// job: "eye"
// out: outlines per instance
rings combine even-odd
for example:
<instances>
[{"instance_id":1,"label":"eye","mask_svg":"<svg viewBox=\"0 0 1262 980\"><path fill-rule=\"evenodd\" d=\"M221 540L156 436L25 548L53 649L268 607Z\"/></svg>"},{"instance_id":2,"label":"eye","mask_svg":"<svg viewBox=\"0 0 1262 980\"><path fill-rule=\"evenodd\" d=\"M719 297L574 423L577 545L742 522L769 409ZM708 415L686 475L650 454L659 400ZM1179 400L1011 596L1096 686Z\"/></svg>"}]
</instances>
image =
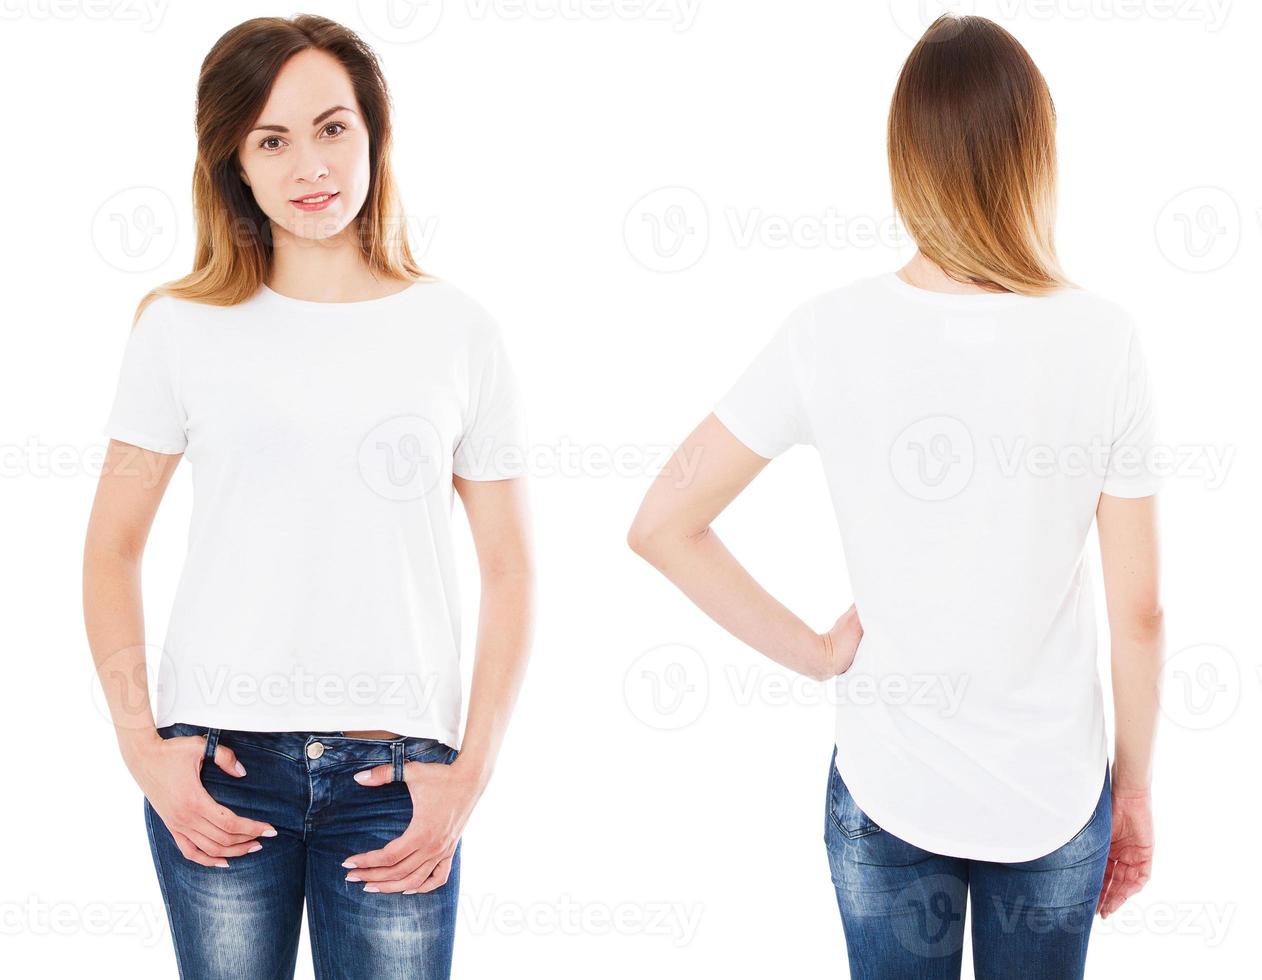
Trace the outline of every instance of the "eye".
<instances>
[{"instance_id":1,"label":"eye","mask_svg":"<svg viewBox=\"0 0 1262 980\"><path fill-rule=\"evenodd\" d=\"M327 133L329 129L337 127L337 132L333 134L334 136L341 135L341 132L345 131L347 127L342 122L333 122L326 125L323 131Z\"/></svg>"},{"instance_id":2,"label":"eye","mask_svg":"<svg viewBox=\"0 0 1262 980\"><path fill-rule=\"evenodd\" d=\"M258 146L263 149L274 149L279 147L271 147L266 144L280 140L280 137L268 137L261 140Z\"/></svg>"}]
</instances>

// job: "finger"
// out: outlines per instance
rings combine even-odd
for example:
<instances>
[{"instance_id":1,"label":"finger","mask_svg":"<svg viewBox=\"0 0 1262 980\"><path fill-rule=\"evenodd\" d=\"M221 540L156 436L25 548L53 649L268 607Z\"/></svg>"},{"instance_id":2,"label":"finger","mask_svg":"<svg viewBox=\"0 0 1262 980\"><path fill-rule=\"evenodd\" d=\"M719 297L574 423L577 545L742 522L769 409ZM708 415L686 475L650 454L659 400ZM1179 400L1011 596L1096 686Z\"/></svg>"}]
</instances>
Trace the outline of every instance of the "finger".
<instances>
[{"instance_id":1,"label":"finger","mask_svg":"<svg viewBox=\"0 0 1262 980\"><path fill-rule=\"evenodd\" d=\"M255 836L229 833L199 814L194 814L187 822L186 830L195 830L221 846L232 846L242 843L256 840Z\"/></svg>"},{"instance_id":2,"label":"finger","mask_svg":"<svg viewBox=\"0 0 1262 980\"><path fill-rule=\"evenodd\" d=\"M449 878L454 856L446 858L437 864L427 880L423 883L419 890L422 893L427 893L445 885Z\"/></svg>"},{"instance_id":3,"label":"finger","mask_svg":"<svg viewBox=\"0 0 1262 980\"><path fill-rule=\"evenodd\" d=\"M348 880L377 884L386 882L399 883L410 877L428 863L431 864L439 858L429 855L426 850L417 849L400 861L391 866L363 868L348 872Z\"/></svg>"},{"instance_id":4,"label":"finger","mask_svg":"<svg viewBox=\"0 0 1262 980\"><path fill-rule=\"evenodd\" d=\"M222 744L218 744L215 751L214 758L215 764L225 772L237 778L243 777L247 774L244 766L240 763L234 751L230 748Z\"/></svg>"},{"instance_id":5,"label":"finger","mask_svg":"<svg viewBox=\"0 0 1262 980\"><path fill-rule=\"evenodd\" d=\"M198 848L187 836L180 832L171 830L171 834L181 854L187 859L195 863L209 867L228 867L228 862L220 858L213 858L201 852Z\"/></svg>"},{"instance_id":6,"label":"finger","mask_svg":"<svg viewBox=\"0 0 1262 980\"><path fill-rule=\"evenodd\" d=\"M365 786L377 786L387 784L393 781L393 764L384 764L359 771L354 774L355 781Z\"/></svg>"},{"instance_id":7,"label":"finger","mask_svg":"<svg viewBox=\"0 0 1262 980\"><path fill-rule=\"evenodd\" d=\"M269 823L239 816L215 800L207 792L197 812L212 824L229 834L246 835L250 837L277 837L277 830Z\"/></svg>"},{"instance_id":8,"label":"finger","mask_svg":"<svg viewBox=\"0 0 1262 980\"><path fill-rule=\"evenodd\" d=\"M380 849L353 855L343 862L342 867L353 869L387 868L400 862L418 849L412 838L406 834L393 840Z\"/></svg>"},{"instance_id":9,"label":"finger","mask_svg":"<svg viewBox=\"0 0 1262 980\"><path fill-rule=\"evenodd\" d=\"M203 834L196 829L188 828L185 832L191 841L203 852L215 858L221 858L238 857L263 847L256 841L250 841L243 843L228 845L221 844Z\"/></svg>"},{"instance_id":10,"label":"finger","mask_svg":"<svg viewBox=\"0 0 1262 980\"><path fill-rule=\"evenodd\" d=\"M419 890L420 885L426 881L440 862L441 857L435 856L423 860L415 870L395 880L383 881L370 886L370 890L385 892L402 892L410 890Z\"/></svg>"}]
</instances>

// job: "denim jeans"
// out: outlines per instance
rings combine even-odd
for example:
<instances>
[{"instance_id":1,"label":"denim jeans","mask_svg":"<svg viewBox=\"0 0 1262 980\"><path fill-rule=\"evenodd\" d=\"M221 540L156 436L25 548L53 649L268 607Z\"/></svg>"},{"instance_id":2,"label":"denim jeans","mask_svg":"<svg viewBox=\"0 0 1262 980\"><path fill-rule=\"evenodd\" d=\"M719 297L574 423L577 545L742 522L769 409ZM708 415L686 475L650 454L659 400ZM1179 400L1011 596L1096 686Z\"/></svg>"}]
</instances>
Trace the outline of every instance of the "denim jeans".
<instances>
[{"instance_id":1,"label":"denim jeans","mask_svg":"<svg viewBox=\"0 0 1262 980\"><path fill-rule=\"evenodd\" d=\"M315 976L321 980L352 978L447 978L450 973L458 893L460 848L458 844L447 882L433 891L415 894L363 892L363 883L346 882L342 862L351 855L379 848L406 831L413 813L411 794L402 779L404 761L450 764L459 753L437 740L414 737L379 739L348 737L342 732L250 732L175 723L158 729L161 738L201 734L207 738L200 780L210 795L237 815L268 822L277 829L277 837L259 838L260 851L228 859L229 867L205 867L185 858L148 799L143 803L150 844L183 980L275 980L294 976L305 899ZM393 763L394 782L365 788L352 779L360 769ZM231 747L246 770L246 777L229 776L212 761L219 743Z\"/></svg>"},{"instance_id":2,"label":"denim jeans","mask_svg":"<svg viewBox=\"0 0 1262 980\"><path fill-rule=\"evenodd\" d=\"M881 829L856 805L836 768L834 747L827 792L825 839L845 936L852 980L953 980L960 978L966 903L972 893L971 929L974 976L980 980L1074 980L1083 976L1088 941L1105 870L1112 829L1110 777L1107 765L1099 801L1088 823L1065 845L1037 859L1015 863L1000 863L946 856L923 850Z\"/></svg>"}]
</instances>

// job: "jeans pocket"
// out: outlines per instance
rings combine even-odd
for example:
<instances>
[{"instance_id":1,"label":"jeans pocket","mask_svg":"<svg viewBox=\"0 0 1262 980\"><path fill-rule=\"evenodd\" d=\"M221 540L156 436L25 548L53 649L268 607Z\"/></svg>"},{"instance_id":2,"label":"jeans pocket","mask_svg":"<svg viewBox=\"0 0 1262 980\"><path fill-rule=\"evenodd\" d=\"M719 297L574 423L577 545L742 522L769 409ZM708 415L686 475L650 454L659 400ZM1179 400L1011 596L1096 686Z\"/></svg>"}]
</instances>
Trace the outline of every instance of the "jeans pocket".
<instances>
[{"instance_id":1,"label":"jeans pocket","mask_svg":"<svg viewBox=\"0 0 1262 980\"><path fill-rule=\"evenodd\" d=\"M837 829L849 839L858 839L881 831L881 827L874 822L855 802L836 767L834 754L830 767L828 790L828 809L830 818Z\"/></svg>"},{"instance_id":2,"label":"jeans pocket","mask_svg":"<svg viewBox=\"0 0 1262 980\"><path fill-rule=\"evenodd\" d=\"M450 764L459 753L439 740L433 738L409 736L404 738L404 760L411 762L438 763Z\"/></svg>"}]
</instances>

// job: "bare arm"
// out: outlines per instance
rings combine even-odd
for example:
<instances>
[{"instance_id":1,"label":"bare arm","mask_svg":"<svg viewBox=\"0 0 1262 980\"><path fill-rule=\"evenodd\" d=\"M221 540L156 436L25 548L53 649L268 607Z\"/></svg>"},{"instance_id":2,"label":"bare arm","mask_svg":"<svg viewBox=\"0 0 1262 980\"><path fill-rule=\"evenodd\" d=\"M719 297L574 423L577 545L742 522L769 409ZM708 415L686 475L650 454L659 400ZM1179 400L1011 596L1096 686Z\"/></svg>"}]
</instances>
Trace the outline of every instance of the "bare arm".
<instances>
[{"instance_id":1,"label":"bare arm","mask_svg":"<svg viewBox=\"0 0 1262 980\"><path fill-rule=\"evenodd\" d=\"M274 836L276 832L269 824L239 817L215 801L199 782L205 743L193 736L163 739L157 733L146 680L145 634L141 585L142 556L154 516L181 456L154 452L111 439L94 501L86 536L83 570L84 617L89 644L125 764L187 858L202 865L226 867L227 859L257 849L257 836ZM231 775L241 776L234 753L224 745L217 748L213 762Z\"/></svg>"},{"instance_id":2,"label":"bare arm","mask_svg":"<svg viewBox=\"0 0 1262 980\"><path fill-rule=\"evenodd\" d=\"M145 634L141 588L141 560L156 511L182 456L157 453L111 439L89 519L84 552L83 593L85 624L89 645L124 758L129 760L138 746L158 741L146 680Z\"/></svg>"},{"instance_id":3,"label":"bare arm","mask_svg":"<svg viewBox=\"0 0 1262 980\"><path fill-rule=\"evenodd\" d=\"M533 632L533 575L525 483L522 479L485 481L454 479L470 523L480 566L480 598L475 660L468 716L458 764L476 773L481 786L489 780L524 676Z\"/></svg>"},{"instance_id":4,"label":"bare arm","mask_svg":"<svg viewBox=\"0 0 1262 980\"><path fill-rule=\"evenodd\" d=\"M1114 828L1108 868L1099 907L1105 917L1140 889L1150 874L1153 844L1150 792L1164 645L1163 615L1159 591L1159 567L1155 495L1131 499L1102 494L1098 505L1097 520L1109 626L1116 743L1112 781Z\"/></svg>"},{"instance_id":5,"label":"bare arm","mask_svg":"<svg viewBox=\"0 0 1262 980\"><path fill-rule=\"evenodd\" d=\"M827 634L818 634L768 592L743 568L709 525L770 461L741 444L712 413L689 435L651 485L630 528L627 540L631 548L665 575L707 615L734 636L781 665L817 679L827 679L847 669L862 631L852 605Z\"/></svg>"},{"instance_id":6,"label":"bare arm","mask_svg":"<svg viewBox=\"0 0 1262 980\"><path fill-rule=\"evenodd\" d=\"M459 755L451 765L407 761L404 772L413 803L413 817L405 833L377 850L350 855L343 864L352 870L346 880L365 883L365 890L409 894L430 892L447 883L459 838L477 802L488 783L524 676L533 628L533 576L524 478L480 481L453 478L468 516L478 557L481 580L477 642L469 712ZM378 786L392 779L390 765L380 765L356 775L362 786Z\"/></svg>"},{"instance_id":7,"label":"bare arm","mask_svg":"<svg viewBox=\"0 0 1262 980\"><path fill-rule=\"evenodd\" d=\"M1148 793L1152 777L1152 759L1158 713L1163 650L1163 614L1160 599L1155 496L1127 499L1102 494L1096 515L1110 634L1116 732L1114 790L1123 793Z\"/></svg>"}]
</instances>

